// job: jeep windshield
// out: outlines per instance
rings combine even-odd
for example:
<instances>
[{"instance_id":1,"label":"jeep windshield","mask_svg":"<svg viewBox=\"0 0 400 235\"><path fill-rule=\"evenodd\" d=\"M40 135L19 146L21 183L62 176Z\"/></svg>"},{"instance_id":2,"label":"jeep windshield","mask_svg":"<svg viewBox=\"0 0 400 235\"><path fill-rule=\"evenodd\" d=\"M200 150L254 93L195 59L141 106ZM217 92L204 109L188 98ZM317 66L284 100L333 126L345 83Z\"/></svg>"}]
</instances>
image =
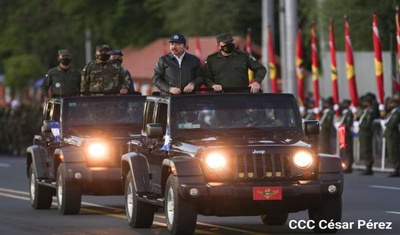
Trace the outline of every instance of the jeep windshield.
<instances>
[{"instance_id":1,"label":"jeep windshield","mask_svg":"<svg viewBox=\"0 0 400 235\"><path fill-rule=\"evenodd\" d=\"M66 98L63 100L62 119L62 123L64 131L63 135L70 134L76 134L76 132L87 132L89 128L93 132L124 132L139 133L142 121L143 106L145 97L139 96L93 96L89 97L84 97Z\"/></svg>"},{"instance_id":2,"label":"jeep windshield","mask_svg":"<svg viewBox=\"0 0 400 235\"><path fill-rule=\"evenodd\" d=\"M279 139L294 138L301 138L303 134L300 115L296 101L293 95L287 94L253 94L247 93L233 94L222 94L190 95L175 97L171 97L171 112L175 115L170 115L171 119L171 128L175 137L186 138L199 138L233 136L248 138L263 136L268 139L278 136ZM283 137L282 133L285 133Z\"/></svg>"}]
</instances>

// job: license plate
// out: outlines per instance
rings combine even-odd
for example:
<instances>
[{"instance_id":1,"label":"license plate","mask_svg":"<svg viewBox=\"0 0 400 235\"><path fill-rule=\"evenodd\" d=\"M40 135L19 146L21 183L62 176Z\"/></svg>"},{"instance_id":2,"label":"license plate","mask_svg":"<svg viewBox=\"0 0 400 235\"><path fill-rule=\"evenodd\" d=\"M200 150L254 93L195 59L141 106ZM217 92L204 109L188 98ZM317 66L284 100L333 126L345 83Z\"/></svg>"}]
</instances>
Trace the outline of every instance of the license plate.
<instances>
[{"instance_id":1,"label":"license plate","mask_svg":"<svg viewBox=\"0 0 400 235\"><path fill-rule=\"evenodd\" d=\"M253 187L253 200L282 200L282 188L280 187Z\"/></svg>"}]
</instances>

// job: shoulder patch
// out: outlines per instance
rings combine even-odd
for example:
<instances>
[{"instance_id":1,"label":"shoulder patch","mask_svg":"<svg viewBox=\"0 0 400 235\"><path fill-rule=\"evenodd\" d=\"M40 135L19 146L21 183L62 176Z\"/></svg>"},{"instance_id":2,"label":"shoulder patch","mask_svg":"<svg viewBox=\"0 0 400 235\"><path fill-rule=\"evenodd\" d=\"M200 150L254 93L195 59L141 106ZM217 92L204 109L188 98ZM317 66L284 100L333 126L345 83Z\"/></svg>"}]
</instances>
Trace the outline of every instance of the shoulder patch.
<instances>
[{"instance_id":1,"label":"shoulder patch","mask_svg":"<svg viewBox=\"0 0 400 235\"><path fill-rule=\"evenodd\" d=\"M255 56L250 55L249 54L249 59L255 62L256 61L258 60L254 57Z\"/></svg>"}]
</instances>

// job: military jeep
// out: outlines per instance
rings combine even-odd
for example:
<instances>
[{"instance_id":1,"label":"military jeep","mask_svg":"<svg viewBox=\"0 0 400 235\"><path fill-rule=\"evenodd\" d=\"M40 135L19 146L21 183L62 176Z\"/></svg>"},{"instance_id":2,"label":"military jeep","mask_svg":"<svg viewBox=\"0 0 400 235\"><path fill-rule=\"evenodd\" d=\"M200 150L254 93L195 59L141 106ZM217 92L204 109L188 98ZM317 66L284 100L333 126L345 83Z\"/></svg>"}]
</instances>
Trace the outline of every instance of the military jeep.
<instances>
[{"instance_id":1,"label":"military jeep","mask_svg":"<svg viewBox=\"0 0 400 235\"><path fill-rule=\"evenodd\" d=\"M79 213L81 205L81 195L123 195L124 192L120 182L121 178L121 156L128 151L127 142L138 137L140 134L145 97L138 95L125 96L89 96L46 99L44 104L43 117L43 123L40 134L34 137L33 145L26 149L26 170L29 181L30 202L34 209L49 209L52 204L52 197L56 195L59 212L64 215Z\"/></svg>"},{"instance_id":2,"label":"military jeep","mask_svg":"<svg viewBox=\"0 0 400 235\"><path fill-rule=\"evenodd\" d=\"M167 227L172 234L192 234L195 230L198 214L218 216L260 216L262 222L267 225L285 225L289 213L308 210L309 219L315 221L315 232L336 232L336 230L324 230L318 227L320 220L341 221L342 205L343 177L340 157L331 155L319 154L316 150L313 137L319 134L319 121L302 121L295 97L290 94L275 94L226 93L222 94L195 94L165 97L161 96L148 96L145 105L141 138L129 142L129 152L122 156L122 180L124 181L127 221L132 228L146 228L152 225L155 211L164 208Z\"/></svg>"}]
</instances>

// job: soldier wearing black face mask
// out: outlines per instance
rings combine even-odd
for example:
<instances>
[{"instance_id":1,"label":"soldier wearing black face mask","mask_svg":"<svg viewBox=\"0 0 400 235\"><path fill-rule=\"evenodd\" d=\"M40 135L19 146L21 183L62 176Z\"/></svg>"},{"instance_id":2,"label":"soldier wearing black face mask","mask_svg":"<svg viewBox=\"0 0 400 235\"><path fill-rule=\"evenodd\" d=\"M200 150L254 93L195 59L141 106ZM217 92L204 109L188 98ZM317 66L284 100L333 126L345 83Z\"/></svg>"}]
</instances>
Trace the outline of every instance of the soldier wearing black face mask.
<instances>
[{"instance_id":1,"label":"soldier wearing black face mask","mask_svg":"<svg viewBox=\"0 0 400 235\"><path fill-rule=\"evenodd\" d=\"M130 77L122 66L118 61L114 60L110 60L110 47L104 44L102 45L97 45L96 50L96 60L88 63L83 69L81 76L81 92L89 92L113 94L127 94L130 87L131 81Z\"/></svg>"},{"instance_id":2,"label":"soldier wearing black face mask","mask_svg":"<svg viewBox=\"0 0 400 235\"><path fill-rule=\"evenodd\" d=\"M80 73L76 70L70 66L71 60L71 54L66 49L62 49L58 51L58 57L59 65L55 67L50 69L47 73L42 83L41 88L42 96L43 98L52 97L63 97L72 95L78 93L80 88Z\"/></svg>"},{"instance_id":3,"label":"soldier wearing black face mask","mask_svg":"<svg viewBox=\"0 0 400 235\"><path fill-rule=\"evenodd\" d=\"M256 93L260 91L260 85L264 78L267 72L266 68L253 57L244 51L236 50L234 45L232 36L226 33L216 36L217 44L220 49L221 50L210 55L209 55L205 63L205 82L208 87L212 87L216 91L221 91L225 88L242 88L250 87L250 92ZM254 82L249 85L248 68L254 72Z\"/></svg>"},{"instance_id":4,"label":"soldier wearing black face mask","mask_svg":"<svg viewBox=\"0 0 400 235\"><path fill-rule=\"evenodd\" d=\"M123 58L123 54L121 50L115 49L110 51L110 60L114 60L119 62L121 65L122 67ZM128 94L134 94L135 92L133 80L131 75L129 71L124 66L123 68L129 77L130 79L130 87L128 91Z\"/></svg>"}]
</instances>

